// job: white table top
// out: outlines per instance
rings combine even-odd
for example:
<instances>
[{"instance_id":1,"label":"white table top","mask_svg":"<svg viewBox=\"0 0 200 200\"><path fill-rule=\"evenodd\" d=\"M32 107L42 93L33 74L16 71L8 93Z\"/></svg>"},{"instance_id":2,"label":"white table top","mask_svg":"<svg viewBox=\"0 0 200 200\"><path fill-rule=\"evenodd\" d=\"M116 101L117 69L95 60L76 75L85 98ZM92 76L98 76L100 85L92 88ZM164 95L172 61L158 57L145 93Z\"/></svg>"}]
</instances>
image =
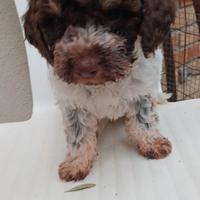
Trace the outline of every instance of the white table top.
<instances>
[{"instance_id":1,"label":"white table top","mask_svg":"<svg viewBox=\"0 0 200 200\"><path fill-rule=\"evenodd\" d=\"M148 160L137 154L128 141L121 122L114 123L108 127L100 138L99 143L99 156L90 174L85 180L78 183L65 183L60 181L57 174L58 164L63 160L65 153L65 140L59 111L53 108L38 111L36 115L26 122L0 125L0 199L7 200L56 200L54 199L64 200L68 199L73 200L86 200L90 199L99 200L107 199L112 200L116 199L123 200L181 200L200 200L200 145L200 100L189 101L159 106L160 124L160 129L162 133L170 139L173 145L173 150L171 155L165 159L161 160ZM66 193L63 191L83 183L95 183L96 187L88 190L72 193Z\"/></svg>"}]
</instances>

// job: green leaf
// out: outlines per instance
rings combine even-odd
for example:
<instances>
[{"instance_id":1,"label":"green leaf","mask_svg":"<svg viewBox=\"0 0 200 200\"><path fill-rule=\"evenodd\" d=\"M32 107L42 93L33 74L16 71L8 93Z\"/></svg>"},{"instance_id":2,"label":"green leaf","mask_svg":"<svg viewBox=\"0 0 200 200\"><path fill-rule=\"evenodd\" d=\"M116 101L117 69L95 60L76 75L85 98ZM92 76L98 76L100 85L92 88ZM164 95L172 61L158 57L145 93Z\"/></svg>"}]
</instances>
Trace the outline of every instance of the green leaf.
<instances>
[{"instance_id":1,"label":"green leaf","mask_svg":"<svg viewBox=\"0 0 200 200\"><path fill-rule=\"evenodd\" d=\"M72 188L72 189L65 191L66 192L74 192L87 189L92 188L96 186L96 184L81 184L83 185L79 185L77 186Z\"/></svg>"}]
</instances>

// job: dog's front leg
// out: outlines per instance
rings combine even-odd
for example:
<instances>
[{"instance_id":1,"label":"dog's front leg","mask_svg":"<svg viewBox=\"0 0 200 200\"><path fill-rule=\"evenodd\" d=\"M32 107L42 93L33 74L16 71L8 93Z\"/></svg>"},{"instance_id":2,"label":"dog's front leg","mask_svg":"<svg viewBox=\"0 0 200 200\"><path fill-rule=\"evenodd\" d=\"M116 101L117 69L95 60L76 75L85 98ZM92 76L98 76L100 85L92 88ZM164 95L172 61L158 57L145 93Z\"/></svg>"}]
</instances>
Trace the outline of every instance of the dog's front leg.
<instances>
[{"instance_id":1,"label":"dog's front leg","mask_svg":"<svg viewBox=\"0 0 200 200\"><path fill-rule=\"evenodd\" d=\"M125 116L125 124L129 139L133 142L135 146L139 153L146 157L150 159L160 159L166 157L169 153L170 155L171 149L172 149L171 144L168 139L162 136L156 126L158 122L158 117L155 111L155 105L153 99L152 100L150 96L144 96L146 97L141 97L135 104L131 106L130 112Z\"/></svg>"},{"instance_id":2,"label":"dog's front leg","mask_svg":"<svg viewBox=\"0 0 200 200\"><path fill-rule=\"evenodd\" d=\"M77 181L82 179L86 177L91 169L92 165L97 153L96 147L97 141L96 135L97 127L97 120L91 114L86 111L81 110L77 109L69 110L71 109L66 109L63 113L65 127L65 131L67 138L67 153L66 158L64 162L60 164L59 169L59 175L62 180L69 181L73 181L71 180Z\"/></svg>"}]
</instances>

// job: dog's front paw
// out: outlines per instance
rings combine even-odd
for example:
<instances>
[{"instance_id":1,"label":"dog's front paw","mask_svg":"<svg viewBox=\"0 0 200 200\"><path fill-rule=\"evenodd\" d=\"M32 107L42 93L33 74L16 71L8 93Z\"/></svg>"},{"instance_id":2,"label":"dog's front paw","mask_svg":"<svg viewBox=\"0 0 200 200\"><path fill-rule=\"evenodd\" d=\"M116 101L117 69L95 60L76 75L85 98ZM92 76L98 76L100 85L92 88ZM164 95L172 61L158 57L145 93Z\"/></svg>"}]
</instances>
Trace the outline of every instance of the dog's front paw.
<instances>
[{"instance_id":1,"label":"dog's front paw","mask_svg":"<svg viewBox=\"0 0 200 200\"><path fill-rule=\"evenodd\" d=\"M167 138L161 137L157 137L159 138L154 138L153 141L150 142L146 141L139 142L137 145L137 149L140 154L150 159L160 159L164 158L170 154L172 150L172 146L170 142Z\"/></svg>"},{"instance_id":2,"label":"dog's front paw","mask_svg":"<svg viewBox=\"0 0 200 200\"><path fill-rule=\"evenodd\" d=\"M65 161L59 165L59 176L61 180L66 181L78 181L84 179L89 173L93 162L88 160L85 162L80 162L80 160L75 160L71 161Z\"/></svg>"}]
</instances>

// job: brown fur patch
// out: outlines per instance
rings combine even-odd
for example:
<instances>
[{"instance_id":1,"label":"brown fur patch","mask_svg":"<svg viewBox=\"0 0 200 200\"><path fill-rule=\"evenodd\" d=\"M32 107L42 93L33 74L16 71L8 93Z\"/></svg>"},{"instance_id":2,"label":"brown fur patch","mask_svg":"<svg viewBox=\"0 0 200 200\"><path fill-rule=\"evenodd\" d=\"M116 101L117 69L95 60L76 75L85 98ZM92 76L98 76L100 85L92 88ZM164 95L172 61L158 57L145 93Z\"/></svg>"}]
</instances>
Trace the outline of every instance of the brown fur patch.
<instances>
[{"instance_id":1,"label":"brown fur patch","mask_svg":"<svg viewBox=\"0 0 200 200\"><path fill-rule=\"evenodd\" d=\"M119 4L121 1L122 0L100 0L100 2L103 8L106 9L110 8L111 6Z\"/></svg>"},{"instance_id":2,"label":"brown fur patch","mask_svg":"<svg viewBox=\"0 0 200 200\"><path fill-rule=\"evenodd\" d=\"M124 7L128 9L129 10L136 11L140 9L141 7L141 1L137 0L101 0L100 2L103 9L107 10L112 8L113 7L118 7L116 6L123 7Z\"/></svg>"},{"instance_id":3,"label":"brown fur patch","mask_svg":"<svg viewBox=\"0 0 200 200\"><path fill-rule=\"evenodd\" d=\"M131 66L130 62L130 58L126 54L126 44L123 38L117 36L112 34L108 34L103 30L96 28L92 29L83 29L71 27L65 34L64 36L56 46L54 53L54 65L56 74L63 80L69 83L73 82L77 84L80 83L90 85L104 84L107 81L116 81L122 78L127 75ZM97 69L98 67L98 72L94 78L95 79L82 79L76 76L76 71L78 64L84 60L89 60L90 58L92 65L93 63ZM101 41L105 40L105 44Z\"/></svg>"},{"instance_id":4,"label":"brown fur patch","mask_svg":"<svg viewBox=\"0 0 200 200\"><path fill-rule=\"evenodd\" d=\"M168 33L170 30L170 26L173 21L174 21L175 17L176 5L176 1L174 0L143 0L143 22L142 22L140 31L142 48L144 53L147 58L150 53L151 53L155 51L155 50L158 46L160 44L164 41L165 37Z\"/></svg>"},{"instance_id":5,"label":"brown fur patch","mask_svg":"<svg viewBox=\"0 0 200 200\"><path fill-rule=\"evenodd\" d=\"M142 155L150 159L160 159L164 158L170 154L172 149L172 146L170 142L167 138L162 137L158 138L155 138L154 141L150 142L147 141L149 140L138 142L137 147L138 152Z\"/></svg>"},{"instance_id":6,"label":"brown fur patch","mask_svg":"<svg viewBox=\"0 0 200 200\"><path fill-rule=\"evenodd\" d=\"M79 162L75 161L71 162L66 161L60 164L59 167L59 176L61 180L66 181L78 181L83 179L89 174L90 170L92 167L93 161L89 160L84 161L86 162Z\"/></svg>"},{"instance_id":7,"label":"brown fur patch","mask_svg":"<svg viewBox=\"0 0 200 200\"><path fill-rule=\"evenodd\" d=\"M60 3L56 0L49 0L48 2L50 9L51 12L57 14L57 15L61 15L61 11L62 12Z\"/></svg>"},{"instance_id":8,"label":"brown fur patch","mask_svg":"<svg viewBox=\"0 0 200 200\"><path fill-rule=\"evenodd\" d=\"M29 8L24 18L25 34L30 43L37 47L41 54L52 64L54 60L54 52L56 44L60 41L67 29L72 25L72 26L86 29L88 24L104 27L108 33L111 33L127 41L126 46L127 50L131 53L134 49L134 44L139 34L141 37L141 42L143 51L146 57L156 49L161 42L163 42L164 38L170 29L170 25L175 16L175 0L170 0L166 1L160 0L142 0L144 1L136 0L69 0L65 1L57 0L29 0ZM108 7L104 11L102 7Z\"/></svg>"}]
</instances>

